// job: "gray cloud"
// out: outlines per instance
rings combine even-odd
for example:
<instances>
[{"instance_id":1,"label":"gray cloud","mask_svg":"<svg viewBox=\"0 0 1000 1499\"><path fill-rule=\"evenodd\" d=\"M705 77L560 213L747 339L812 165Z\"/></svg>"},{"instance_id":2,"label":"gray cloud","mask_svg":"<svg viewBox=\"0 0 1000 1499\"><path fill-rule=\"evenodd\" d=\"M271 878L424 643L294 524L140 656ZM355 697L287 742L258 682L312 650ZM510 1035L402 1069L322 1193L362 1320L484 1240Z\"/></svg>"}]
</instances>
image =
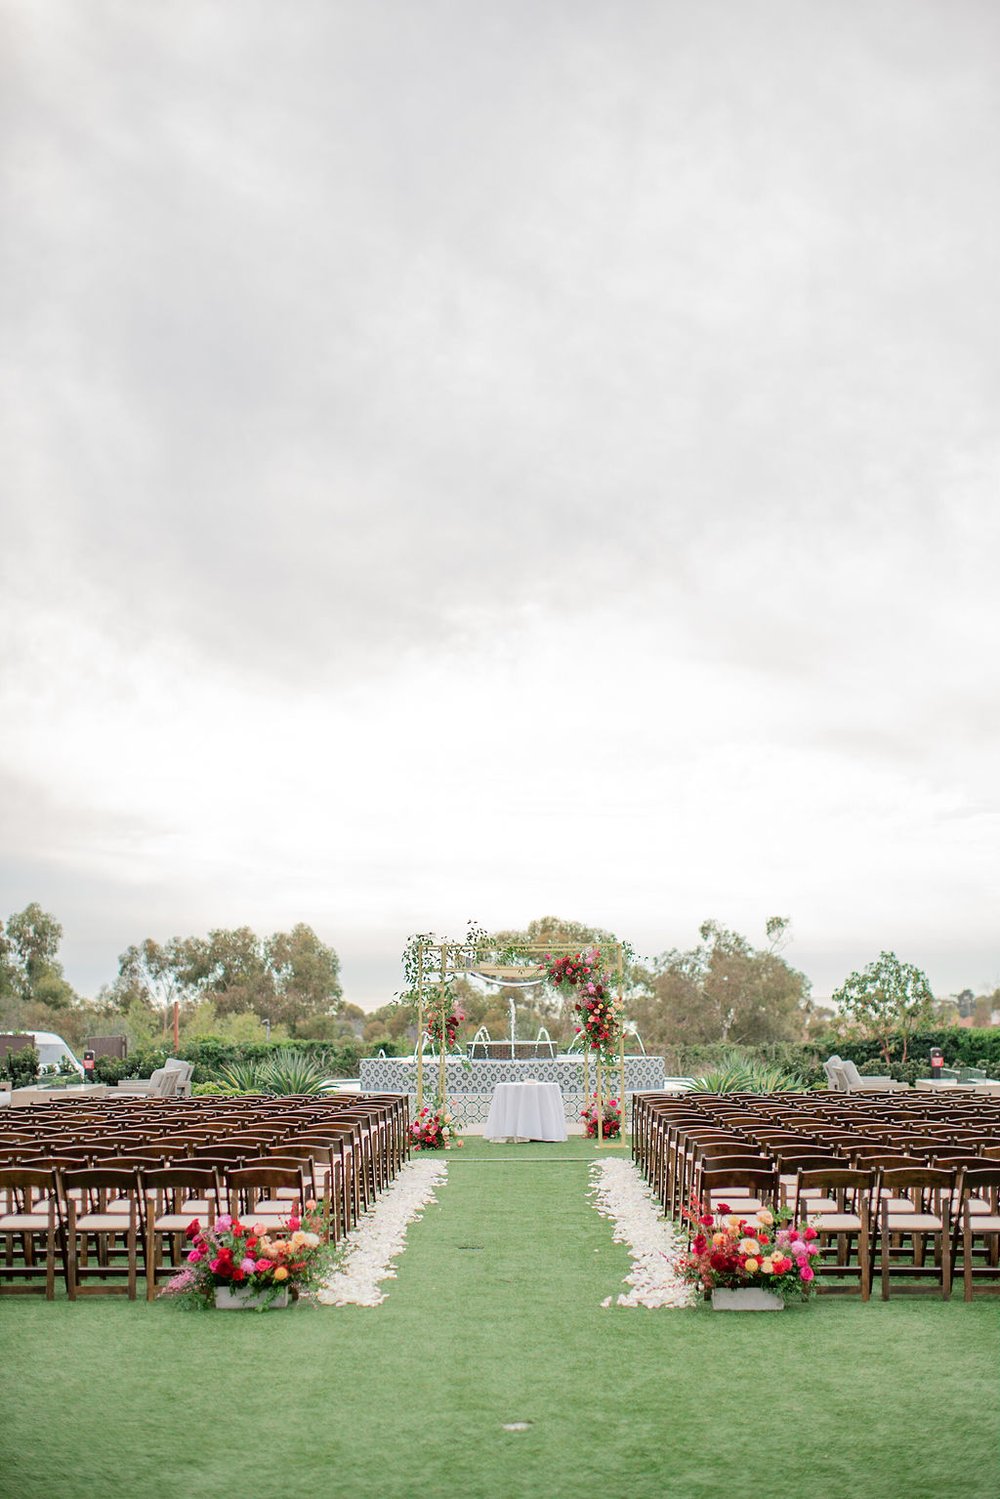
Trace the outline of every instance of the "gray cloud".
<instances>
[{"instance_id":1,"label":"gray cloud","mask_svg":"<svg viewBox=\"0 0 1000 1499\"><path fill-rule=\"evenodd\" d=\"M433 660L444 668L526 650L548 622L586 631L601 610L617 621L621 674L642 660L654 696L679 662L752 680L771 706L753 735L918 777L954 792L955 808L986 805L999 730L988 675L999 635L996 411L1000 402L998 11L985 0L735 4L445 3L367 7L303 0L291 8L213 3L48 5L3 0L1 183L8 232L0 279L5 660L24 705L60 720L50 615L86 622L135 662L165 648L262 693L290 682L325 693ZM78 665L103 693L127 699L135 684L106 682L96 660Z\"/></svg>"}]
</instances>

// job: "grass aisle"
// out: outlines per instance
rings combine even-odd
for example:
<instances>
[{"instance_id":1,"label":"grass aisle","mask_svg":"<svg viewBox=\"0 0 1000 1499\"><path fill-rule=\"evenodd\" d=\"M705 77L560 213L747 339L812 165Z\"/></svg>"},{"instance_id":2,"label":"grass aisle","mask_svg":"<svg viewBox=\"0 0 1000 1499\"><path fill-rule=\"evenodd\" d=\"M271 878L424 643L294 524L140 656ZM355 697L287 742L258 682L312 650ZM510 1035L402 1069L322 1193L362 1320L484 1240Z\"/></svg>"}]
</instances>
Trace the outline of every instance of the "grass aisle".
<instances>
[{"instance_id":1,"label":"grass aisle","mask_svg":"<svg viewBox=\"0 0 1000 1499\"><path fill-rule=\"evenodd\" d=\"M812 1491L826 1499L997 1499L998 1482L998 1307L900 1299L887 1305L834 1301L760 1317L600 1307L620 1286L629 1261L585 1196L593 1147L578 1139L561 1146L492 1147L472 1139L448 1157L449 1180L410 1235L387 1301L380 1308L297 1308L287 1314L202 1315L115 1299L50 1306L37 1300L0 1300L0 1490L7 1499L177 1499L274 1491L287 1499L438 1499L608 1499L717 1496L721 1488ZM504 1432L503 1423L531 1422L526 1431Z\"/></svg>"}]
</instances>

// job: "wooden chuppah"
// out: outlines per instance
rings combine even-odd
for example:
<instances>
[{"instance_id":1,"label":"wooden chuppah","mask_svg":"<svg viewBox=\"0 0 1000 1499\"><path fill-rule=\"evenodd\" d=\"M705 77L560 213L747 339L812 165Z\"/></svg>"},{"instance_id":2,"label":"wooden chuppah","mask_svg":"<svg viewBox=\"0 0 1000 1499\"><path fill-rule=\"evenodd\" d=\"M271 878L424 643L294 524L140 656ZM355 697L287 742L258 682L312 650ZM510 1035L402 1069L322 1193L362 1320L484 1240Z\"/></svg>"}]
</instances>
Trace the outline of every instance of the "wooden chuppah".
<instances>
[{"instance_id":1,"label":"wooden chuppah","mask_svg":"<svg viewBox=\"0 0 1000 1499\"><path fill-rule=\"evenodd\" d=\"M438 1029L438 1108L447 1110L447 1017L451 1008L450 982L461 977L478 977L498 985L547 981L546 957L568 956L580 950L580 943L530 943L509 945L478 937L464 942L437 942L428 936L416 940L414 986L417 1001L416 1106L418 1113L423 1105L425 1061L423 1047L429 1021L436 1018ZM617 1057L612 1067L597 1053L594 1059L594 1093L590 1081L590 1049L585 1043L582 1058L587 1106L596 1105L597 1132L596 1143L599 1148L624 1149L627 1114L625 1106L625 1026L620 1018ZM624 1012L625 943L614 940L601 943L601 954L613 957L612 969L620 1015ZM618 1140L604 1138L604 1106L613 1098L612 1079L617 1070L621 1122ZM522 963L509 962L512 955L527 960Z\"/></svg>"}]
</instances>

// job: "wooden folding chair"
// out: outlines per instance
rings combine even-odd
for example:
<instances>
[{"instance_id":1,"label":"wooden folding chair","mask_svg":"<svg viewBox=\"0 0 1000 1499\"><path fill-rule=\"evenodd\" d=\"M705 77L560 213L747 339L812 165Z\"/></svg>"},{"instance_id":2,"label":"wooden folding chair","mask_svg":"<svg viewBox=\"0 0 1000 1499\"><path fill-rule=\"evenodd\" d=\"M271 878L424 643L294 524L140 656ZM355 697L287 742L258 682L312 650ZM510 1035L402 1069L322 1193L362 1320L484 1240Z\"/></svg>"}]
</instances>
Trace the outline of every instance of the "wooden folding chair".
<instances>
[{"instance_id":1,"label":"wooden folding chair","mask_svg":"<svg viewBox=\"0 0 1000 1499\"><path fill-rule=\"evenodd\" d=\"M196 1217L205 1227L211 1227L215 1219L219 1185L215 1170L211 1168L173 1166L145 1170L141 1175L146 1218L145 1224L147 1300L155 1299L157 1277L161 1274L164 1243L169 1243L172 1262L165 1273L173 1275L180 1266L186 1231Z\"/></svg>"},{"instance_id":2,"label":"wooden folding chair","mask_svg":"<svg viewBox=\"0 0 1000 1499\"><path fill-rule=\"evenodd\" d=\"M877 1190L879 1198L878 1231L880 1244L881 1294L883 1300L889 1300L892 1284L901 1290L908 1281L925 1281L930 1274L934 1276L936 1285L914 1284L909 1286L910 1293L934 1293L939 1289L943 1299L950 1297L952 1257L950 1210L956 1179L955 1171L943 1168L911 1167L880 1170ZM927 1265L926 1246L929 1239L934 1247L932 1267Z\"/></svg>"},{"instance_id":3,"label":"wooden folding chair","mask_svg":"<svg viewBox=\"0 0 1000 1499\"><path fill-rule=\"evenodd\" d=\"M225 1173L225 1186L228 1196L228 1211L233 1217L250 1224L258 1220L271 1230L280 1228L288 1217L303 1208L306 1198L304 1173L300 1162L294 1167L255 1166L232 1169ZM294 1198L279 1198L276 1194L280 1188L297 1188Z\"/></svg>"},{"instance_id":4,"label":"wooden folding chair","mask_svg":"<svg viewBox=\"0 0 1000 1499\"><path fill-rule=\"evenodd\" d=\"M820 1251L812 1266L817 1277L842 1279L857 1276L862 1301L871 1299L871 1206L876 1172L828 1164L798 1171L792 1201L793 1222L797 1225L807 1224L817 1231ZM850 1287L834 1286L821 1287L817 1280L816 1290L830 1294L847 1292Z\"/></svg>"},{"instance_id":5,"label":"wooden folding chair","mask_svg":"<svg viewBox=\"0 0 1000 1499\"><path fill-rule=\"evenodd\" d=\"M1000 1165L986 1164L980 1167L967 1167L962 1176L960 1217L963 1266L963 1295L965 1301L972 1301L976 1282L985 1294L1000 1294Z\"/></svg>"},{"instance_id":6,"label":"wooden folding chair","mask_svg":"<svg viewBox=\"0 0 1000 1499\"><path fill-rule=\"evenodd\" d=\"M137 1267L141 1191L137 1170L90 1168L62 1172L60 1179L60 1196L65 1208L67 1227L67 1279L69 1300L76 1300L78 1295L127 1294L129 1300L136 1299ZM91 1240L96 1247L97 1263L92 1265L89 1258ZM126 1285L103 1283L125 1278ZM87 1278L102 1282L91 1286L83 1283Z\"/></svg>"},{"instance_id":7,"label":"wooden folding chair","mask_svg":"<svg viewBox=\"0 0 1000 1499\"><path fill-rule=\"evenodd\" d=\"M64 1241L54 1173L51 1169L14 1167L0 1169L0 1241L4 1248L4 1262L0 1267L0 1294L43 1294L48 1301L53 1300L57 1251L61 1258L64 1277L66 1270ZM39 1281L44 1276L44 1284L5 1284L9 1280Z\"/></svg>"}]
</instances>

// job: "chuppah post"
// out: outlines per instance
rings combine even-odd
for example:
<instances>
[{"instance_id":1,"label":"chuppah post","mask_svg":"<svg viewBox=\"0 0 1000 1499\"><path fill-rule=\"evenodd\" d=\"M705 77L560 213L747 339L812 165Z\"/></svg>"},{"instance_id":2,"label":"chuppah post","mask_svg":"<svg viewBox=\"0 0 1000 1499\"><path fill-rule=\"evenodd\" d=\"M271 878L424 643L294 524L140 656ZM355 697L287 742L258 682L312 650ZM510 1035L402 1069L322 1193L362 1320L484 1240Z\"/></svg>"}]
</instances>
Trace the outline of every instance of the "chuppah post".
<instances>
[{"instance_id":1,"label":"chuppah post","mask_svg":"<svg viewBox=\"0 0 1000 1499\"><path fill-rule=\"evenodd\" d=\"M425 1023L424 1018L423 987L423 965L424 943L420 941L417 948L417 1035L415 1044L416 1050L416 1112L419 1113L423 1103L423 1043Z\"/></svg>"},{"instance_id":2,"label":"chuppah post","mask_svg":"<svg viewBox=\"0 0 1000 1499\"><path fill-rule=\"evenodd\" d=\"M621 1142L624 1146L626 1127L625 1086L625 1044L624 1005L624 967L622 946L620 942L617 946L617 983L620 1008L619 1080L620 1132Z\"/></svg>"},{"instance_id":3,"label":"chuppah post","mask_svg":"<svg viewBox=\"0 0 1000 1499\"><path fill-rule=\"evenodd\" d=\"M443 1115L447 1109L447 1019L449 1011L449 997L447 987L448 947L443 943L440 948L440 987L439 991L441 1003L439 1044L440 1048L439 1069L439 1108Z\"/></svg>"}]
</instances>

